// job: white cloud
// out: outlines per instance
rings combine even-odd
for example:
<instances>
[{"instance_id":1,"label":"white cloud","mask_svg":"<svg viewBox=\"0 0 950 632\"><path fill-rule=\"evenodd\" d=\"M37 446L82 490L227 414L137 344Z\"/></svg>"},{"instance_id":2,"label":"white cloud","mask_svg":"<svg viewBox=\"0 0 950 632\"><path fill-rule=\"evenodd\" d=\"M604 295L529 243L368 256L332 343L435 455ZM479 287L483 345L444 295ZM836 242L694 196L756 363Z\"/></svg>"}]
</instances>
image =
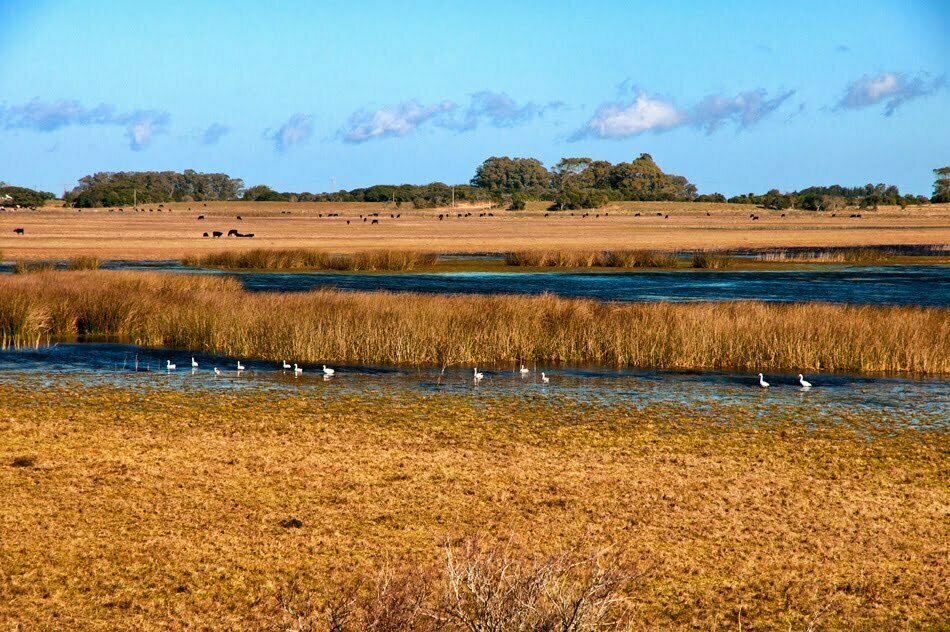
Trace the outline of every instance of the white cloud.
<instances>
[{"instance_id":1,"label":"white cloud","mask_svg":"<svg viewBox=\"0 0 950 632\"><path fill-rule=\"evenodd\" d=\"M435 105L424 106L414 99L403 103L378 109L374 111L360 110L351 115L340 135L345 142L356 144L378 139L404 136L414 131L421 125L456 109L458 104L447 100Z\"/></svg>"},{"instance_id":2,"label":"white cloud","mask_svg":"<svg viewBox=\"0 0 950 632\"><path fill-rule=\"evenodd\" d=\"M755 124L777 109L794 94L793 90L786 91L771 99L767 98L767 93L763 88L738 94L732 98L719 95L712 95L705 98L691 109L690 119L691 123L711 133L724 123L733 122L740 130Z\"/></svg>"},{"instance_id":3,"label":"white cloud","mask_svg":"<svg viewBox=\"0 0 950 632\"><path fill-rule=\"evenodd\" d=\"M230 128L220 123L214 123L201 132L199 140L204 145L216 145L222 137L230 132Z\"/></svg>"},{"instance_id":4,"label":"white cloud","mask_svg":"<svg viewBox=\"0 0 950 632\"><path fill-rule=\"evenodd\" d=\"M662 131L674 128L682 124L686 119L686 114L680 110L671 102L656 98L652 98L641 92L632 103L607 103L600 106L594 116L588 122L573 138L577 139L588 136L609 139L627 138L649 131Z\"/></svg>"}]
</instances>

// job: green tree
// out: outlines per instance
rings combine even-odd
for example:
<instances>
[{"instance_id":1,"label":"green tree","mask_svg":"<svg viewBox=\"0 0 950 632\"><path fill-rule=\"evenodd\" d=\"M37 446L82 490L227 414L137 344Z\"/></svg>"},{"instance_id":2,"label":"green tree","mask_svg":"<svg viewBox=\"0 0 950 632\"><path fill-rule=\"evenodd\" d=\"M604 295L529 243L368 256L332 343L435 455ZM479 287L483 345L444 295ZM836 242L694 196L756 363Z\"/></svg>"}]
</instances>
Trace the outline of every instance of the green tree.
<instances>
[{"instance_id":1,"label":"green tree","mask_svg":"<svg viewBox=\"0 0 950 632\"><path fill-rule=\"evenodd\" d=\"M950 202L950 165L932 170L936 176L934 184L934 192L931 201L935 203L945 203Z\"/></svg>"},{"instance_id":2,"label":"green tree","mask_svg":"<svg viewBox=\"0 0 950 632\"><path fill-rule=\"evenodd\" d=\"M540 161L530 158L489 157L477 168L475 176L471 180L471 185L493 192L501 192L510 193L521 191L532 197L540 197L550 188L550 174Z\"/></svg>"}]
</instances>

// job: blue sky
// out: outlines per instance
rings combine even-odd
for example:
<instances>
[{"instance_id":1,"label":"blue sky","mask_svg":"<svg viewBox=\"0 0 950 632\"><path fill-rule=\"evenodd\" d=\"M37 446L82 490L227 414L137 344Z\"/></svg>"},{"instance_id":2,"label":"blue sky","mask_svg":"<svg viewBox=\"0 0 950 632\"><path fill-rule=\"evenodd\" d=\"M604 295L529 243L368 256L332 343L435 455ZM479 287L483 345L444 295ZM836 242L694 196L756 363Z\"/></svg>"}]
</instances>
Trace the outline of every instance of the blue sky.
<instances>
[{"instance_id":1,"label":"blue sky","mask_svg":"<svg viewBox=\"0 0 950 632\"><path fill-rule=\"evenodd\" d=\"M483 159L492 155L534 156L550 166L563 156L586 156L618 162L649 152L664 170L687 176L703 192L734 194L776 187L789 190L813 184L887 182L913 193L931 193L932 169L950 162L950 2L648 2L615 1L477 2L253 2L149 3L96 1L0 0L0 180L58 192L94 171L187 169L227 172L252 184L266 183L279 190L320 191L379 183L466 182Z\"/></svg>"}]
</instances>

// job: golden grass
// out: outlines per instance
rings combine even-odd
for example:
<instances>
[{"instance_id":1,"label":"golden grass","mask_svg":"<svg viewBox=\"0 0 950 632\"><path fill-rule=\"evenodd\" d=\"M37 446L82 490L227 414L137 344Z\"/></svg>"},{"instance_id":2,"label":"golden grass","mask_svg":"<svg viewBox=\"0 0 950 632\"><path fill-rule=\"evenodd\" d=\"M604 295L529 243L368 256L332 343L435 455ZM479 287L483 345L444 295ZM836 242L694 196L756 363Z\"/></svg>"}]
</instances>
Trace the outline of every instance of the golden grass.
<instances>
[{"instance_id":1,"label":"golden grass","mask_svg":"<svg viewBox=\"0 0 950 632\"><path fill-rule=\"evenodd\" d=\"M699 269L725 269L733 266L733 261L729 256L722 253L708 252L702 252L694 255L691 260L691 267Z\"/></svg>"},{"instance_id":2,"label":"golden grass","mask_svg":"<svg viewBox=\"0 0 950 632\"><path fill-rule=\"evenodd\" d=\"M507 266L533 267L584 268L598 267L619 268L677 268L679 260L675 253L635 250L592 250L586 251L561 249L559 250L522 250L506 253L505 262Z\"/></svg>"},{"instance_id":3,"label":"golden grass","mask_svg":"<svg viewBox=\"0 0 950 632\"><path fill-rule=\"evenodd\" d=\"M833 422L810 406L707 407L594 405L556 396L528 399L394 392L341 395L316 387L298 393L170 391L152 387L125 389L67 382L56 386L29 377L0 384L0 620L12 629L295 629L277 599L293 577L319 602L353 581L411 567L419 574L443 565L441 544L474 534L509 545L520 557L544 556L575 547L583 551L612 547L637 569L624 621L633 629L738 629L886 629L938 629L950 615L946 580L949 433L913 427L897 413L850 415Z\"/></svg>"},{"instance_id":4,"label":"golden grass","mask_svg":"<svg viewBox=\"0 0 950 632\"><path fill-rule=\"evenodd\" d=\"M101 263L98 257L90 256L77 256L70 258L67 262L67 269L72 271L85 270L98 270Z\"/></svg>"},{"instance_id":5,"label":"golden grass","mask_svg":"<svg viewBox=\"0 0 950 632\"><path fill-rule=\"evenodd\" d=\"M48 209L0 214L0 247L10 259L63 259L80 254L112 259L178 259L250 246L271 249L305 248L331 252L353 252L378 249L412 250L434 252L503 252L519 250L649 250L680 251L799 247L864 246L888 244L950 244L950 204L905 209L883 208L856 220L843 214L794 210L782 213L760 212L760 221L749 220L750 207L744 205L634 202L613 204L601 217L544 211L545 204L531 203L525 212L495 210L490 218L468 208L424 210L398 209L383 204L287 203L243 203L175 204L141 214L100 209ZM235 230L256 235L253 241L203 238L204 232ZM379 212L379 225L362 222L359 216ZM15 227L25 227L26 235L14 235Z\"/></svg>"},{"instance_id":6,"label":"golden grass","mask_svg":"<svg viewBox=\"0 0 950 632\"><path fill-rule=\"evenodd\" d=\"M14 263L13 270L13 274L27 274L52 271L55 267L55 263L51 261L40 261L18 260Z\"/></svg>"},{"instance_id":7,"label":"golden grass","mask_svg":"<svg viewBox=\"0 0 950 632\"><path fill-rule=\"evenodd\" d=\"M93 271L44 273L0 278L0 333L4 346L89 336L109 336L143 345L198 350L239 357L316 362L447 365L508 365L516 361L687 369L712 369L950 373L950 318L946 309L744 302L679 304L663 303L620 304L545 296L444 296L391 293L354 293L326 290L294 294L245 292L238 281L226 278L134 272Z\"/></svg>"},{"instance_id":8,"label":"golden grass","mask_svg":"<svg viewBox=\"0 0 950 632\"><path fill-rule=\"evenodd\" d=\"M185 265L199 267L213 267L229 269L286 270L388 271L410 271L434 266L438 258L438 254L413 251L385 250L363 251L350 254L334 254L308 249L290 249L284 250L256 249L242 252L228 251L198 256L187 257L182 261Z\"/></svg>"}]
</instances>

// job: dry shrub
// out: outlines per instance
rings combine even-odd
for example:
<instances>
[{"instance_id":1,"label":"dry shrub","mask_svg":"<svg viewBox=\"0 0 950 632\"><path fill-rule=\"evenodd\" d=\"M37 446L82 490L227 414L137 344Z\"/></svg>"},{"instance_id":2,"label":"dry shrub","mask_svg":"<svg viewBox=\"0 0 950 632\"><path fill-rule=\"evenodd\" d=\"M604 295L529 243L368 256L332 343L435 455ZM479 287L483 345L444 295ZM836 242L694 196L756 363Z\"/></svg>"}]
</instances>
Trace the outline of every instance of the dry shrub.
<instances>
[{"instance_id":1,"label":"dry shrub","mask_svg":"<svg viewBox=\"0 0 950 632\"><path fill-rule=\"evenodd\" d=\"M14 263L13 272L15 274L27 274L51 271L55 269L55 263L51 261L29 261L19 260Z\"/></svg>"},{"instance_id":2,"label":"dry shrub","mask_svg":"<svg viewBox=\"0 0 950 632\"><path fill-rule=\"evenodd\" d=\"M371 578L361 578L338 586L321 597L295 577L279 590L277 597L282 624L297 632L362 630L381 632L410 631L493 631L524 630L559 632L589 632L625 629L629 593L637 574L617 557L601 552L580 553L572 550L546 557L530 557L518 553L510 543L487 545L477 538L469 538L456 545L446 544L443 548L444 564L440 567L406 567L398 571L384 569Z\"/></svg>"}]
</instances>

